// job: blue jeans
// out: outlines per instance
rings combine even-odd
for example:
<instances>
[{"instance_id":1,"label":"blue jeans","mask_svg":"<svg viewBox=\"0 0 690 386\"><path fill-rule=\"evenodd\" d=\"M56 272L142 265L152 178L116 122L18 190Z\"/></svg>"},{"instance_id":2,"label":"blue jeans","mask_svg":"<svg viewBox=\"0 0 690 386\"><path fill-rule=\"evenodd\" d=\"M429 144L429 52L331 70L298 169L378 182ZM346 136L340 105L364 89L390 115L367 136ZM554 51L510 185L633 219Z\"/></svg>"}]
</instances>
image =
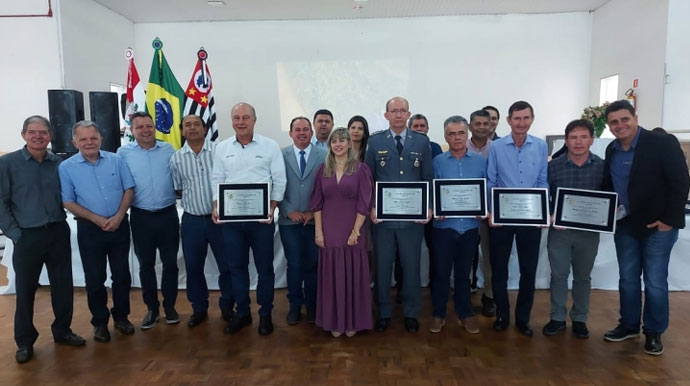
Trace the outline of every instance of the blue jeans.
<instances>
[{"instance_id":1,"label":"blue jeans","mask_svg":"<svg viewBox=\"0 0 690 386\"><path fill-rule=\"evenodd\" d=\"M469 277L478 240L478 228L471 229L461 234L452 229L434 228L432 234L435 254L431 264L432 278L434 284L431 288L433 311L433 316L444 319L446 315L446 305L449 298L451 269L454 269L454 308L458 318L463 319L472 315L470 281Z\"/></svg>"},{"instance_id":2,"label":"blue jeans","mask_svg":"<svg viewBox=\"0 0 690 386\"><path fill-rule=\"evenodd\" d=\"M307 309L315 310L316 304L317 282L317 271L319 250L315 242L315 227L312 223L307 225L298 224L294 225L279 225L279 231L287 262L287 283L288 291L287 296L290 304L290 308L301 308L302 304L306 305Z\"/></svg>"},{"instance_id":3,"label":"blue jeans","mask_svg":"<svg viewBox=\"0 0 690 386\"><path fill-rule=\"evenodd\" d=\"M259 311L259 316L270 316L273 307L275 274L273 266L274 248L274 233L275 225L256 222L238 222L223 224L223 237L225 244L225 252L229 265L232 283L233 295L237 304L237 316L242 317L250 314L250 299L249 294L250 284L248 267L249 263L249 251L251 247L258 276L257 295L257 302L261 307Z\"/></svg>"},{"instance_id":4,"label":"blue jeans","mask_svg":"<svg viewBox=\"0 0 690 386\"><path fill-rule=\"evenodd\" d=\"M185 212L182 217L181 228L182 247L187 275L187 297L192 306L194 313L207 312L209 305L208 299L209 293L204 271L209 243L213 252L219 272L218 284L221 294L219 301L219 306L222 313L230 312L234 306L234 298L232 294L232 284L226 255L223 251L222 225L214 224L210 216L196 216Z\"/></svg>"},{"instance_id":5,"label":"blue jeans","mask_svg":"<svg viewBox=\"0 0 690 386\"><path fill-rule=\"evenodd\" d=\"M640 276L644 273L643 279L645 286L645 302L643 314L643 332L648 333L662 333L668 328L669 318L668 285L667 280L670 255L673 246L678 238L678 229L673 229L667 232L657 231L647 236L640 237L632 233L629 224L624 220L618 222L614 238L619 266L620 322L627 329L639 331L640 327L640 316L642 309Z\"/></svg>"}]
</instances>

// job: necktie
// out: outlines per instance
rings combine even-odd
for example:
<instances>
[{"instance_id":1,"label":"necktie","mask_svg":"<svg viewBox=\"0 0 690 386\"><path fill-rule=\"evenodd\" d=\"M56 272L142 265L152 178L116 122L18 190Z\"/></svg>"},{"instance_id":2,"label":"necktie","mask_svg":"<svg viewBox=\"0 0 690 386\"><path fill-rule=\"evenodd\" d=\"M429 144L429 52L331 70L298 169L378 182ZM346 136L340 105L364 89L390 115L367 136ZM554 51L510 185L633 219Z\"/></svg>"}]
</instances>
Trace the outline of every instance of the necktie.
<instances>
[{"instance_id":1,"label":"necktie","mask_svg":"<svg viewBox=\"0 0 690 386\"><path fill-rule=\"evenodd\" d=\"M396 135L395 137L397 144L396 146L399 154L402 154L403 146L401 139L402 139L400 135Z\"/></svg>"},{"instance_id":2,"label":"necktie","mask_svg":"<svg viewBox=\"0 0 690 386\"><path fill-rule=\"evenodd\" d=\"M303 177L306 166L305 152L306 151L302 150L299 152L300 156L300 166L301 176Z\"/></svg>"}]
</instances>

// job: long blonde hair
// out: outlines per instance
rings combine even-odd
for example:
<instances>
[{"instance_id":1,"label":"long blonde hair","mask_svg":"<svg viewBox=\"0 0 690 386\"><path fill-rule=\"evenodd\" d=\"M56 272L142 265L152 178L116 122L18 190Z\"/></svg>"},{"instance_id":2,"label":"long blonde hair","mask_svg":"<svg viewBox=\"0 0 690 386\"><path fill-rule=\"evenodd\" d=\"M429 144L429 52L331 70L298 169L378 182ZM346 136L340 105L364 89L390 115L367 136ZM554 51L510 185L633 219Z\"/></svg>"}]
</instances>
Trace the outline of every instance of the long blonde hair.
<instances>
[{"instance_id":1,"label":"long blonde hair","mask_svg":"<svg viewBox=\"0 0 690 386\"><path fill-rule=\"evenodd\" d=\"M336 168L336 163L335 156L331 149L331 144L334 139L345 139L348 143L347 159L344 166L344 174L351 175L356 171L357 166L357 162L354 151L352 147L351 139L347 128L339 127L332 131L328 139L328 154L325 162L323 176L329 178L334 175Z\"/></svg>"}]
</instances>

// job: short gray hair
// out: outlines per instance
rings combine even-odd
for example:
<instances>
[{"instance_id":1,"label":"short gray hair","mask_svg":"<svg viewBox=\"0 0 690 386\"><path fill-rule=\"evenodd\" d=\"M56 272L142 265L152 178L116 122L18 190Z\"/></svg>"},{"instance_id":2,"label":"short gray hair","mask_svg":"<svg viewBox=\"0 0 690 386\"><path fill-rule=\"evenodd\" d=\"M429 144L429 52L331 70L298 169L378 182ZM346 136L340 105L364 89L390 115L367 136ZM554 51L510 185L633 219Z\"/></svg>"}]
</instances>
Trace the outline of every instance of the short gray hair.
<instances>
[{"instance_id":1,"label":"short gray hair","mask_svg":"<svg viewBox=\"0 0 690 386\"><path fill-rule=\"evenodd\" d=\"M460 123L464 125L466 130L469 128L469 124L465 118L459 115L454 115L447 118L444 122L444 136L448 125L452 123Z\"/></svg>"},{"instance_id":2,"label":"short gray hair","mask_svg":"<svg viewBox=\"0 0 690 386\"><path fill-rule=\"evenodd\" d=\"M99 135L100 136L101 135L100 130L100 129L96 123L92 121L87 120L83 120L76 123L75 124L72 129L72 138L76 138L77 129L80 128L84 128L93 127Z\"/></svg>"},{"instance_id":3,"label":"short gray hair","mask_svg":"<svg viewBox=\"0 0 690 386\"><path fill-rule=\"evenodd\" d=\"M21 134L25 134L27 130L29 125L33 123L38 123L36 122L43 124L47 129L52 138L53 134L52 129L50 121L46 118L42 116L38 115L34 115L25 119L23 123Z\"/></svg>"},{"instance_id":4,"label":"short gray hair","mask_svg":"<svg viewBox=\"0 0 690 386\"><path fill-rule=\"evenodd\" d=\"M416 120L423 119L428 127L429 126L427 118L422 114L414 114L409 118L407 128L411 127L413 122Z\"/></svg>"}]
</instances>

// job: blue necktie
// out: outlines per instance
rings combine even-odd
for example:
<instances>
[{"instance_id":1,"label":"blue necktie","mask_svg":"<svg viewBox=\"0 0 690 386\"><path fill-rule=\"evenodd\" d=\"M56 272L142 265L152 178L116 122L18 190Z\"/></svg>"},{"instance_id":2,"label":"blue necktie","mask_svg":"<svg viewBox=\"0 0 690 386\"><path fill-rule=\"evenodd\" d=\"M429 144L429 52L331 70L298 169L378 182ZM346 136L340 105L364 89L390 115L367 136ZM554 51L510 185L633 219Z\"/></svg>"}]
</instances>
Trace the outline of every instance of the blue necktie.
<instances>
[{"instance_id":1,"label":"blue necktie","mask_svg":"<svg viewBox=\"0 0 690 386\"><path fill-rule=\"evenodd\" d=\"M303 177L306 166L305 152L306 151L302 150L299 152L300 156L300 166L301 176Z\"/></svg>"},{"instance_id":2,"label":"blue necktie","mask_svg":"<svg viewBox=\"0 0 690 386\"><path fill-rule=\"evenodd\" d=\"M403 145L401 141L401 139L402 139L400 135L396 135L395 138L397 142L396 148L397 147L398 154L402 154L403 149Z\"/></svg>"}]
</instances>

